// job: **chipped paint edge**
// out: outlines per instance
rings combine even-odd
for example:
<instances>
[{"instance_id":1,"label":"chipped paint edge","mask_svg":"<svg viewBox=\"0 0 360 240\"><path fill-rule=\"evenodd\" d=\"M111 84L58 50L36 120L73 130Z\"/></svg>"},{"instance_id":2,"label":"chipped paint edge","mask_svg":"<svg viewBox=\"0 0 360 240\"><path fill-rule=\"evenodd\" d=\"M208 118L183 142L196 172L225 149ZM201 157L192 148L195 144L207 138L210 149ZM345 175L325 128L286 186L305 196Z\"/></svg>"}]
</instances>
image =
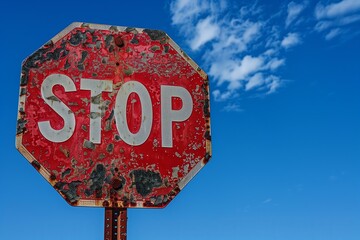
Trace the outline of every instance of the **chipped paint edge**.
<instances>
[{"instance_id":1,"label":"chipped paint edge","mask_svg":"<svg viewBox=\"0 0 360 240\"><path fill-rule=\"evenodd\" d=\"M211 140L207 139L206 140L206 155L208 155L208 159L206 159L206 156L200 161L197 164L186 176L179 181L178 185L181 191L198 173L209 161L212 156L212 151ZM209 133L211 137L211 123L210 116L204 118L207 120L205 122L205 127L209 132ZM210 114L210 99L209 94L210 90L209 87L208 78L205 79L207 85L206 90L208 94L207 99L209 102L208 110Z\"/></svg>"},{"instance_id":2,"label":"chipped paint edge","mask_svg":"<svg viewBox=\"0 0 360 240\"><path fill-rule=\"evenodd\" d=\"M80 22L73 22L67 27L51 39L54 43L58 41L75 28L81 27L86 28L100 30L108 30L112 31L117 32L125 31L128 27L111 25L101 24L88 23ZM198 72L204 80L208 77L206 73L200 68L198 64L183 51L179 46L167 33L163 31L165 34L169 44L174 48L180 56L182 56L184 60L190 64L194 70ZM141 33L147 28L139 28L133 27L140 33Z\"/></svg>"},{"instance_id":3,"label":"chipped paint edge","mask_svg":"<svg viewBox=\"0 0 360 240\"><path fill-rule=\"evenodd\" d=\"M179 55L183 57L184 60L190 64L195 71L197 71L204 80L207 79L208 76L207 75L196 63L193 59L188 56L175 42L167 33L165 33L168 38L168 41L171 46L177 51Z\"/></svg>"}]
</instances>

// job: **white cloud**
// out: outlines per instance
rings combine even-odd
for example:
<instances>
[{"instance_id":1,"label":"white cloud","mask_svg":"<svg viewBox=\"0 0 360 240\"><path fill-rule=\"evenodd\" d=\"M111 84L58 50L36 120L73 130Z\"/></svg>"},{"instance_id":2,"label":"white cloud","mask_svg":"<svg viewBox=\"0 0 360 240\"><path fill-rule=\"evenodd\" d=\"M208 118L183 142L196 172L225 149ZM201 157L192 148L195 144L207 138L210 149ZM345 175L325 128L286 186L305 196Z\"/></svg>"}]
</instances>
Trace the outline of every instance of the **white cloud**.
<instances>
[{"instance_id":1,"label":"white cloud","mask_svg":"<svg viewBox=\"0 0 360 240\"><path fill-rule=\"evenodd\" d=\"M212 40L218 36L220 29L219 25L215 23L211 16L207 17L207 18L200 20L197 24L195 28L195 36L190 42L190 46L192 50L197 50L202 46L208 42Z\"/></svg>"},{"instance_id":2,"label":"white cloud","mask_svg":"<svg viewBox=\"0 0 360 240\"><path fill-rule=\"evenodd\" d=\"M269 198L265 200L261 203L263 204L266 204L272 202L272 198Z\"/></svg>"},{"instance_id":3,"label":"white cloud","mask_svg":"<svg viewBox=\"0 0 360 240\"><path fill-rule=\"evenodd\" d=\"M268 77L265 81L267 84L269 90L268 90L267 94L271 94L277 91L277 89L281 87L282 83L282 82L279 77L272 75Z\"/></svg>"},{"instance_id":4,"label":"white cloud","mask_svg":"<svg viewBox=\"0 0 360 240\"><path fill-rule=\"evenodd\" d=\"M195 18L201 13L205 11L209 8L209 4L205 1L197 0L176 0L171 3L170 8L170 9L172 13L172 23L175 24L182 24L190 22Z\"/></svg>"},{"instance_id":5,"label":"white cloud","mask_svg":"<svg viewBox=\"0 0 360 240\"><path fill-rule=\"evenodd\" d=\"M256 87L263 85L264 82L263 75L262 73L258 73L254 75L250 78L245 87L245 90L248 91Z\"/></svg>"},{"instance_id":6,"label":"white cloud","mask_svg":"<svg viewBox=\"0 0 360 240\"><path fill-rule=\"evenodd\" d=\"M229 72L227 80L231 82L236 81L240 81L244 79L249 75L261 69L262 66L264 61L262 57L254 57L247 55L242 59L240 63L235 63L233 64L235 65L228 69Z\"/></svg>"},{"instance_id":7,"label":"white cloud","mask_svg":"<svg viewBox=\"0 0 360 240\"><path fill-rule=\"evenodd\" d=\"M330 29L333 28L343 27L350 24L360 21L360 13L359 15L355 15L347 16L337 19L331 21L329 20L323 20L318 22L315 26L315 30L319 32L322 32Z\"/></svg>"},{"instance_id":8,"label":"white cloud","mask_svg":"<svg viewBox=\"0 0 360 240\"><path fill-rule=\"evenodd\" d=\"M268 61L267 68L268 68L273 71L277 70L279 67L285 64L285 59L272 58L269 62Z\"/></svg>"},{"instance_id":9,"label":"white cloud","mask_svg":"<svg viewBox=\"0 0 360 240\"><path fill-rule=\"evenodd\" d=\"M240 109L237 103L239 96L248 95L255 91L258 96L273 93L283 84L281 78L274 76L279 68L285 64L284 49L295 46L301 42L299 34L291 33L285 37L282 28L278 23L279 14L277 17L264 15L263 8L256 3L250 6L242 6L238 9L232 4L228 4L224 1L200 0L174 0L170 5L172 16L172 24L178 27L182 36L192 51L195 51L202 55L203 65L211 80L215 85L212 95L215 101L227 103L226 110L233 111ZM300 14L306 6L306 3L297 4L292 2L288 7L287 25L293 24L298 19Z\"/></svg>"},{"instance_id":10,"label":"white cloud","mask_svg":"<svg viewBox=\"0 0 360 240\"><path fill-rule=\"evenodd\" d=\"M316 5L315 12L315 16L318 21L314 28L318 32L325 32L325 40L330 40L339 35L350 32L354 32L351 30L357 27L351 26L351 25L356 22L360 21L360 0L344 0L334 3L329 3L328 5L324 5L320 3Z\"/></svg>"},{"instance_id":11,"label":"white cloud","mask_svg":"<svg viewBox=\"0 0 360 240\"><path fill-rule=\"evenodd\" d=\"M276 53L275 49L270 49L266 50L263 54L265 56L271 56L275 54L276 54Z\"/></svg>"},{"instance_id":12,"label":"white cloud","mask_svg":"<svg viewBox=\"0 0 360 240\"><path fill-rule=\"evenodd\" d=\"M358 0L343 0L339 2L326 5L318 4L316 7L315 11L315 15L317 19L332 18L340 17L346 15L354 13L358 11L360 11L360 1Z\"/></svg>"},{"instance_id":13,"label":"white cloud","mask_svg":"<svg viewBox=\"0 0 360 240\"><path fill-rule=\"evenodd\" d=\"M258 22L248 22L248 20L245 24L246 28L243 33L242 38L245 44L247 44L251 42L259 34L262 23Z\"/></svg>"},{"instance_id":14,"label":"white cloud","mask_svg":"<svg viewBox=\"0 0 360 240\"><path fill-rule=\"evenodd\" d=\"M307 4L306 2L302 3L289 2L287 9L287 17L285 23L286 27L288 27L299 15L305 8Z\"/></svg>"},{"instance_id":15,"label":"white cloud","mask_svg":"<svg viewBox=\"0 0 360 240\"><path fill-rule=\"evenodd\" d=\"M242 109L241 109L240 105L236 103L230 103L226 105L223 109L224 111L229 112L241 112L244 110Z\"/></svg>"},{"instance_id":16,"label":"white cloud","mask_svg":"<svg viewBox=\"0 0 360 240\"><path fill-rule=\"evenodd\" d=\"M346 25L354 23L358 21L360 21L360 14L356 15L347 16L342 18L338 21L338 25Z\"/></svg>"},{"instance_id":17,"label":"white cloud","mask_svg":"<svg viewBox=\"0 0 360 240\"><path fill-rule=\"evenodd\" d=\"M287 49L295 46L301 43L301 39L299 34L297 33L290 33L285 37L284 38L281 43L281 46Z\"/></svg>"},{"instance_id":18,"label":"white cloud","mask_svg":"<svg viewBox=\"0 0 360 240\"><path fill-rule=\"evenodd\" d=\"M228 91L224 93L220 93L222 92L218 89L217 89L213 91L213 95L215 99L215 101L223 101L228 99L231 95L232 94Z\"/></svg>"},{"instance_id":19,"label":"white cloud","mask_svg":"<svg viewBox=\"0 0 360 240\"><path fill-rule=\"evenodd\" d=\"M330 21L322 21L318 22L315 26L315 30L319 32L326 30L332 27L333 23Z\"/></svg>"},{"instance_id":20,"label":"white cloud","mask_svg":"<svg viewBox=\"0 0 360 240\"><path fill-rule=\"evenodd\" d=\"M309 0L293 0L285 6L286 12L284 17L283 6L280 6L278 13L267 11L264 6L259 6L258 1L251 5L244 5L234 0L172 0L170 7L172 18L172 24L178 28L181 35L191 50L198 54L203 62L201 64L208 74L215 87L212 94L216 101L227 103L226 109L234 111L239 107L237 103L239 96L245 97L255 93L261 95L272 94L284 85L284 80L279 74L279 69L285 65L287 50L299 45L305 40L307 35L312 34L308 29L310 24L314 24L315 32L323 35L326 40L330 40L351 32L356 27L355 23L360 21L360 0L327 0L327 4L319 3L312 10L315 16L309 17L304 15L311 5Z\"/></svg>"},{"instance_id":21,"label":"white cloud","mask_svg":"<svg viewBox=\"0 0 360 240\"><path fill-rule=\"evenodd\" d=\"M325 38L326 40L330 40L334 38L340 34L341 33L341 29L339 28L334 28L336 29L332 29L328 34L326 34Z\"/></svg>"}]
</instances>

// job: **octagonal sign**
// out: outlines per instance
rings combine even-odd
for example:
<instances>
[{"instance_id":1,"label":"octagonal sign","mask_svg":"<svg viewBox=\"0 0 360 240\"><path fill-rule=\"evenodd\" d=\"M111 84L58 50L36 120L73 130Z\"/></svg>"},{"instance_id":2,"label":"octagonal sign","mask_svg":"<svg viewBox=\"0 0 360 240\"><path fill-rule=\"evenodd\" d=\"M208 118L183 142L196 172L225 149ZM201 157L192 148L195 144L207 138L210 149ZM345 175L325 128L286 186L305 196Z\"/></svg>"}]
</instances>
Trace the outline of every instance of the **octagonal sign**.
<instances>
[{"instance_id":1,"label":"octagonal sign","mask_svg":"<svg viewBox=\"0 0 360 240\"><path fill-rule=\"evenodd\" d=\"M73 23L26 59L22 65L16 145L19 150L41 175L73 206L131 207L165 207L189 181L208 161L211 155L209 97L207 76L173 41L166 33L156 30L78 23Z\"/></svg>"}]
</instances>

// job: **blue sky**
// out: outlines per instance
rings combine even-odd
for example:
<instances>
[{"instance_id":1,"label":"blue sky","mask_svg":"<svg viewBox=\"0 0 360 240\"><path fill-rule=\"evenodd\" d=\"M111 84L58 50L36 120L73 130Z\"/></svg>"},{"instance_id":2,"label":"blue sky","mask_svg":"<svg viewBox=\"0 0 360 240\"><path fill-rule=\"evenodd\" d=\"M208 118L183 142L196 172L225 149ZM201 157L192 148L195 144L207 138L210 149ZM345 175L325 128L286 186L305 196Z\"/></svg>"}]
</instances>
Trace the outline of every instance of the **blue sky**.
<instances>
[{"instance_id":1,"label":"blue sky","mask_svg":"<svg viewBox=\"0 0 360 240\"><path fill-rule=\"evenodd\" d=\"M259 240L360 240L360 87L360 0L294 1L189 1L124 1L92 2L71 1L51 2L50 1L3 1L0 8L2 55L0 59L3 110L0 134L1 150L0 239L101 239L103 235L103 208L71 208L15 149L15 139L19 80L21 61L72 22L78 21L123 26L130 26L165 30L210 76L213 155L211 161L164 210L128 210L128 239L234 239Z\"/></svg>"}]
</instances>

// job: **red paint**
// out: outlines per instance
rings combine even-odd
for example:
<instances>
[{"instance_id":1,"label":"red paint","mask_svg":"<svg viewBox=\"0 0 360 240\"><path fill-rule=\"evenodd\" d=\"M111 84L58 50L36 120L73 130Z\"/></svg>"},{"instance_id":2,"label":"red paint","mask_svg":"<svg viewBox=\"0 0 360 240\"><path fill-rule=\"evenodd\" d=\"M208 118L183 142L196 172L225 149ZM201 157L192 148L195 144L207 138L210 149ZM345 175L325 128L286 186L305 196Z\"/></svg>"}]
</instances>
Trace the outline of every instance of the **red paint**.
<instances>
[{"instance_id":1,"label":"red paint","mask_svg":"<svg viewBox=\"0 0 360 240\"><path fill-rule=\"evenodd\" d=\"M21 141L18 147L21 152L26 151L30 152L29 162L36 160L52 179L43 173L45 178L54 185L70 204L75 205L137 207L165 207L178 192L178 184L196 165L201 163L210 151L210 142L204 137L209 125L204 106L208 101L208 91L206 75L201 75L176 49L165 34L161 39L153 40L144 32L103 30L77 26L52 45L44 47L23 62L23 77L27 81L23 86L27 91L23 106L25 110L26 130L17 135ZM119 139L114 117L110 119L119 87L129 80L141 82L150 93L153 109L153 123L150 135L146 142L139 146L131 146ZM44 138L39 131L38 122L50 120L52 128L62 129L64 122L41 98L41 85L45 78L52 74L63 74L69 76L75 84L77 91L65 93L63 88L59 86L53 87L54 94L76 114L76 130L70 139L61 143L53 143ZM169 85L185 87L190 93L193 101L193 111L188 120L173 124L173 148L165 148L161 146L160 85ZM80 78L89 78L101 80L111 80L113 84L113 92L102 92L104 111L102 121L101 144L96 144L94 149L84 148L84 141L89 140L90 90L80 90ZM161 183L155 183L149 194L140 194L137 190L133 170L141 170L161 175ZM141 108L137 94L130 94L127 111L129 129L136 133L141 123ZM181 99L173 98L171 107L176 110L182 107ZM99 164L105 167L105 176L95 172ZM76 44L76 35L80 36L80 42ZM96 187L93 179L98 179L99 183ZM130 103L132 99L138 100L134 105ZM110 36L116 36L111 40L105 40ZM144 183L152 179L143 179ZM39 58L33 58L37 53Z\"/></svg>"}]
</instances>

